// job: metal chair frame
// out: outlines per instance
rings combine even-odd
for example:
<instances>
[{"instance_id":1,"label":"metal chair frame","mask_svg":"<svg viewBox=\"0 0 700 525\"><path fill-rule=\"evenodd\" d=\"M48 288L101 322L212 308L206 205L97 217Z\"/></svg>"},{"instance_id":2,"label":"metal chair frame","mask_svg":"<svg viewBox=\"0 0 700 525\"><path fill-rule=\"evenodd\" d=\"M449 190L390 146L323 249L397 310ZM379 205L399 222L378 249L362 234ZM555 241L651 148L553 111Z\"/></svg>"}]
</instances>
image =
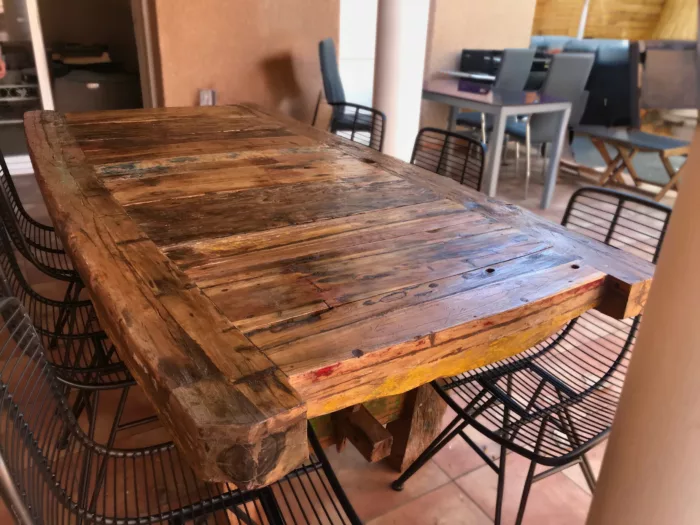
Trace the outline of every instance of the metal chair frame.
<instances>
[{"instance_id":1,"label":"metal chair frame","mask_svg":"<svg viewBox=\"0 0 700 525\"><path fill-rule=\"evenodd\" d=\"M411 158L411 163L440 175L446 176L464 185L480 191L483 177L486 151L484 144L466 135L431 127L427 127L420 130L416 138Z\"/></svg>"},{"instance_id":2,"label":"metal chair frame","mask_svg":"<svg viewBox=\"0 0 700 525\"><path fill-rule=\"evenodd\" d=\"M100 390L123 390L112 431L115 435L120 431L156 421L155 415L125 422L120 420L128 391L135 383L129 371L119 357L115 347L101 329L91 301L75 299L59 301L48 298L35 291L22 274L12 248L12 244L4 227L0 222L0 287L6 296L16 296L30 316L45 348L49 350L47 357L66 388L66 395L72 389L78 391L73 400L72 409L76 419L86 412L90 428L94 426L100 403Z\"/></svg>"},{"instance_id":3,"label":"metal chair frame","mask_svg":"<svg viewBox=\"0 0 700 525\"><path fill-rule=\"evenodd\" d=\"M0 215L17 250L28 260L44 273L56 279L67 281L72 284L81 281L78 273L72 268L72 264L64 250L52 226L38 222L27 212L22 203L3 156L0 151Z\"/></svg>"},{"instance_id":4,"label":"metal chair frame","mask_svg":"<svg viewBox=\"0 0 700 525\"><path fill-rule=\"evenodd\" d=\"M275 484L258 490L244 491L227 484L201 483L180 457L172 442L136 448L115 448L113 438L105 446L95 442L90 432L83 432L64 395L65 386L49 362L31 321L16 298L4 295L0 300L0 487L4 500L15 515L27 523L47 524L62 523L100 523L116 525L152 524L166 522L174 524L211 517L217 522L252 524L256 518L265 516L267 523L360 523L310 426L309 439L313 453L310 459Z\"/></svg>"},{"instance_id":5,"label":"metal chair frame","mask_svg":"<svg viewBox=\"0 0 700 525\"><path fill-rule=\"evenodd\" d=\"M506 452L510 450L530 460L516 520L517 525L522 522L532 483L578 464L592 492L595 488L595 476L585 453L608 436L618 403L630 355L642 315L626 321L616 321L596 312L588 312L566 324L558 333L526 351L498 363L431 383L436 391L457 415L419 457L391 486L397 491L423 465L456 436L460 436L498 475L495 523L500 523L506 471ZM572 195L562 220L563 225L619 248L631 251L656 263L664 238L671 212L670 208L649 199L606 188L581 188ZM469 425L502 447L497 465L464 431ZM535 475L535 467L539 464L550 468ZM572 363L577 359L582 361L577 369Z\"/></svg>"},{"instance_id":6,"label":"metal chair frame","mask_svg":"<svg viewBox=\"0 0 700 525\"><path fill-rule=\"evenodd\" d=\"M374 108L348 102L329 102L333 109L329 127L330 132L347 139L382 152L384 138L386 117L384 113ZM369 140L360 134L369 133Z\"/></svg>"},{"instance_id":7,"label":"metal chair frame","mask_svg":"<svg viewBox=\"0 0 700 525\"><path fill-rule=\"evenodd\" d=\"M96 313L90 300L81 300L74 297L62 301L51 299L37 292L26 280L20 268L4 223L0 223L0 282L6 294L18 297L31 317L44 345L50 352L50 359L63 378L80 383L97 384L104 388L119 388L130 384L131 378L117 355L114 347L99 326Z\"/></svg>"}]
</instances>

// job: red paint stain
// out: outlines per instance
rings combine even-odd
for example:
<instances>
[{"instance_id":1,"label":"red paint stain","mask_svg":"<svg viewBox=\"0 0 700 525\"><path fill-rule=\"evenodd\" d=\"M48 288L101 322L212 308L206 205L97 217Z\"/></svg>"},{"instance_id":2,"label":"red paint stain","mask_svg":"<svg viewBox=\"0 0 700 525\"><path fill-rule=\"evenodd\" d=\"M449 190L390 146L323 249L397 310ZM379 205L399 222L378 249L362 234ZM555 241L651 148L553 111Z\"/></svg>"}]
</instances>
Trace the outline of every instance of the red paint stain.
<instances>
[{"instance_id":1,"label":"red paint stain","mask_svg":"<svg viewBox=\"0 0 700 525\"><path fill-rule=\"evenodd\" d=\"M317 379L330 376L333 372L340 364L334 364L336 365L332 365L325 367L321 368L313 372L314 377Z\"/></svg>"}]
</instances>

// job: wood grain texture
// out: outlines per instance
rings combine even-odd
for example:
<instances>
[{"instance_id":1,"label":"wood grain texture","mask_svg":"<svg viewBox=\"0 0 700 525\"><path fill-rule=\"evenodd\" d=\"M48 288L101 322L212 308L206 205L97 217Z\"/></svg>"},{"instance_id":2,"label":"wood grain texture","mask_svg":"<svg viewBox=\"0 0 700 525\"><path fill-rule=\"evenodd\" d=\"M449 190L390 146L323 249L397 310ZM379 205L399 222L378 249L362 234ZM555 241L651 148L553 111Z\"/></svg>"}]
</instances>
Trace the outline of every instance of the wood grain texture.
<instances>
[{"instance_id":1,"label":"wood grain texture","mask_svg":"<svg viewBox=\"0 0 700 525\"><path fill-rule=\"evenodd\" d=\"M393 445L389 460L390 465L401 472L408 468L438 435L442 427L442 422L447 406L435 391L431 385L423 385L407 393L402 412L401 417L389 423L387 427L393 438Z\"/></svg>"},{"instance_id":2,"label":"wood grain texture","mask_svg":"<svg viewBox=\"0 0 700 525\"><path fill-rule=\"evenodd\" d=\"M243 336L129 218L101 185L76 144L67 132L64 120L57 114L36 112L27 115L25 122L32 158L47 205L63 241L94 300L102 325L121 350L122 356L160 414L180 448L203 479L218 481L231 480L241 487L253 487L275 481L307 456L305 406L281 371Z\"/></svg>"},{"instance_id":3,"label":"wood grain texture","mask_svg":"<svg viewBox=\"0 0 700 525\"><path fill-rule=\"evenodd\" d=\"M619 318L637 314L644 306L654 266L630 255L571 232L516 207L493 200L446 179L250 104L228 107L163 109L60 116L51 112L27 114L26 125L33 160L50 213L93 298L105 326L193 466L202 462L201 474L212 479L230 478L250 485L272 481L302 457L304 420L374 400L407 392L437 378L471 369L516 354L555 332L563 323L593 307ZM410 450L414 433L407 430L399 448ZM407 420L422 406L414 402Z\"/></svg>"},{"instance_id":4,"label":"wood grain texture","mask_svg":"<svg viewBox=\"0 0 700 525\"><path fill-rule=\"evenodd\" d=\"M377 462L389 456L392 450L393 436L372 414L364 405L356 405L337 412L332 415L339 450L343 449L346 439L352 443L368 462Z\"/></svg>"}]
</instances>

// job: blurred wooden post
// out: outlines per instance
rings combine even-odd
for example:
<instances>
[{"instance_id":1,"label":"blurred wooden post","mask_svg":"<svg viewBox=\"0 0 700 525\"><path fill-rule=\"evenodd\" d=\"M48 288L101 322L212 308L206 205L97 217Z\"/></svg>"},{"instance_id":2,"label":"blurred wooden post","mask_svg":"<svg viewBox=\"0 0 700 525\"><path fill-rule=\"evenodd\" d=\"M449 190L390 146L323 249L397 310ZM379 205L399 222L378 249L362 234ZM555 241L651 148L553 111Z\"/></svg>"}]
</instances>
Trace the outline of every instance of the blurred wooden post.
<instances>
[{"instance_id":1,"label":"blurred wooden post","mask_svg":"<svg viewBox=\"0 0 700 525\"><path fill-rule=\"evenodd\" d=\"M697 129L685 170L684 184L675 205L669 228L654 279L601 472L588 520L589 525L617 525L621 524L652 525L667 523L694 525L700 523L700 406L700 329L697 318L700 307L700 227L700 134Z\"/></svg>"}]
</instances>

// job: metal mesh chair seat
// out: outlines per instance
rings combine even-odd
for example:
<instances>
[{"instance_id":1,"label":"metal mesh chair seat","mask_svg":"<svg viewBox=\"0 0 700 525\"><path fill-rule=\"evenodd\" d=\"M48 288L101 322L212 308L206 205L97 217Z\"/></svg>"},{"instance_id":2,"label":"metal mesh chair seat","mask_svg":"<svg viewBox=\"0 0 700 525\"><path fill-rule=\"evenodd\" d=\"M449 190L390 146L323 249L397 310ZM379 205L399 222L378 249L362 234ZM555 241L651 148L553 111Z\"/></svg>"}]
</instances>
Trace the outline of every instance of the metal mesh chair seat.
<instances>
[{"instance_id":1,"label":"metal mesh chair seat","mask_svg":"<svg viewBox=\"0 0 700 525\"><path fill-rule=\"evenodd\" d=\"M57 279L68 281L80 281L79 275L73 268L72 263L62 247L53 227L36 221L25 209L13 182L1 151L0 154L0 214L17 249L23 256L43 272Z\"/></svg>"},{"instance_id":2,"label":"metal mesh chair seat","mask_svg":"<svg viewBox=\"0 0 700 525\"><path fill-rule=\"evenodd\" d=\"M595 477L584 453L608 434L615 415L641 316L619 321L593 310L570 321L555 334L532 348L491 365L433 382L433 387L457 414L453 420L392 486L399 491L408 478L456 436L461 436L499 476L495 522L500 523L507 449L531 460L516 521L521 524L532 483L578 463L591 490L595 489ZM582 188L572 195L561 223L569 229L656 263L671 213L670 208L645 198L606 188ZM498 464L488 457L464 431L469 425L502 446ZM536 464L552 467L535 475Z\"/></svg>"},{"instance_id":3,"label":"metal mesh chair seat","mask_svg":"<svg viewBox=\"0 0 700 525\"><path fill-rule=\"evenodd\" d=\"M411 163L427 170L450 178L464 185L480 191L484 168L485 148L483 144L465 135L435 128L422 128L416 138L412 155Z\"/></svg>"},{"instance_id":4,"label":"metal mesh chair seat","mask_svg":"<svg viewBox=\"0 0 700 525\"><path fill-rule=\"evenodd\" d=\"M45 355L38 335L16 297L0 298L0 451L0 482L6 502L24 522L41 524L66 523L108 523L112 524L181 523L208 518L210 523L359 523L311 429L309 437L313 452L309 460L275 484L260 490L242 491L231 485L200 482L185 463L172 443L116 448L113 440L105 446L98 444L79 425L63 394L64 388Z\"/></svg>"},{"instance_id":5,"label":"metal mesh chair seat","mask_svg":"<svg viewBox=\"0 0 700 525\"><path fill-rule=\"evenodd\" d=\"M382 112L370 107L346 102L333 102L328 104L333 108L330 124L330 132L344 138L377 150L382 151L386 117Z\"/></svg>"}]
</instances>

